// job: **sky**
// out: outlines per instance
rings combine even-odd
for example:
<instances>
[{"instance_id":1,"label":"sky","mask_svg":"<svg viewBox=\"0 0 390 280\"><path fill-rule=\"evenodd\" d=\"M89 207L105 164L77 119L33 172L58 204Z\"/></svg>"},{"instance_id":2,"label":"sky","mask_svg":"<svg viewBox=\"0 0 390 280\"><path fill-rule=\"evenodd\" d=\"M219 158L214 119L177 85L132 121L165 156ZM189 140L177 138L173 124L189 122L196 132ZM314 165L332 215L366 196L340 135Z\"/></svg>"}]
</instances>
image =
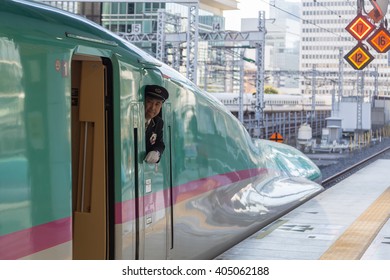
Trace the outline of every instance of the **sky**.
<instances>
[{"instance_id":1,"label":"sky","mask_svg":"<svg viewBox=\"0 0 390 280\"><path fill-rule=\"evenodd\" d=\"M239 0L238 7L241 10L235 11L224 11L224 17L226 18L225 23L225 30L233 30L240 31L241 23L241 18L258 18L259 11L265 11L266 19L268 16L269 8L269 4L270 0ZM300 2L300 0L285 0L291 2Z\"/></svg>"}]
</instances>

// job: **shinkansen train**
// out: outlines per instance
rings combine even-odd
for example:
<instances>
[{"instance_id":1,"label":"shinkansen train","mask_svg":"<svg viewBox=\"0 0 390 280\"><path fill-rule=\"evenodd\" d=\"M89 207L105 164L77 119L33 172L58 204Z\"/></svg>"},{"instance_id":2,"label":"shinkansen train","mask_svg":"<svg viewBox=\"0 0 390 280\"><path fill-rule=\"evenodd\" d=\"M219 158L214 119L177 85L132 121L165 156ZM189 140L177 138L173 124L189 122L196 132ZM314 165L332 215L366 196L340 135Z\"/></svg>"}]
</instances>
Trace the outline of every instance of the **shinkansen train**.
<instances>
[{"instance_id":1,"label":"shinkansen train","mask_svg":"<svg viewBox=\"0 0 390 280\"><path fill-rule=\"evenodd\" d=\"M312 95L304 94L264 94L264 107L265 112L294 111L311 111L313 103L312 100ZM232 112L239 112L239 93L211 93L220 101ZM331 95L317 95L315 98L315 110L319 110L324 111L332 109L332 99ZM252 94L243 94L242 108L244 112L255 112L256 97Z\"/></svg>"},{"instance_id":2,"label":"shinkansen train","mask_svg":"<svg viewBox=\"0 0 390 280\"><path fill-rule=\"evenodd\" d=\"M81 17L39 3L19 0L1 0L0 5L0 259L211 259L288 211L322 191L320 171L315 164L294 148L278 143L250 138L246 130L217 99L200 89L180 74L129 43ZM145 149L144 88L149 84L161 85L169 91L170 96L163 106L165 152L158 164L145 163Z\"/></svg>"}]
</instances>

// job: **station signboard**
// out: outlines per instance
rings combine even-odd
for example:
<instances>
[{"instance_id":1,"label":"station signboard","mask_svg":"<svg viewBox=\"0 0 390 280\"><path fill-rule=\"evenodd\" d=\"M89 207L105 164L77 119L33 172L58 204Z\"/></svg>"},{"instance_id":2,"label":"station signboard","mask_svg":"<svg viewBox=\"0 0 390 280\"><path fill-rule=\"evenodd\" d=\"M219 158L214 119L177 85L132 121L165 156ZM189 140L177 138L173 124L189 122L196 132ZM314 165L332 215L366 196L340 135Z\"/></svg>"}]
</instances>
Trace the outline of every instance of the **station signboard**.
<instances>
[{"instance_id":1,"label":"station signboard","mask_svg":"<svg viewBox=\"0 0 390 280\"><path fill-rule=\"evenodd\" d=\"M344 56L344 58L353 68L357 70L361 70L365 68L374 58L367 49L368 48L361 43L358 43L351 51Z\"/></svg>"}]
</instances>

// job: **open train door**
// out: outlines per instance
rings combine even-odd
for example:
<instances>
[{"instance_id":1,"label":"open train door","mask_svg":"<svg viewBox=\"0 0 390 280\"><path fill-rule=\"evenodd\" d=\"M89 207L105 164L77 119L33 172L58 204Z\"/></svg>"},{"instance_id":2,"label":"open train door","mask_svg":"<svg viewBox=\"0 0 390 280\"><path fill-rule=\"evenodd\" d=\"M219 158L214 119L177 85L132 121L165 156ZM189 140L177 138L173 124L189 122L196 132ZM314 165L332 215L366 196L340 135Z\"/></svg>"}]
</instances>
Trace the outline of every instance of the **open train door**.
<instances>
[{"instance_id":1,"label":"open train door","mask_svg":"<svg viewBox=\"0 0 390 280\"><path fill-rule=\"evenodd\" d=\"M98 57L79 55L74 55L72 62L72 105L71 120L72 152L73 230L73 259L110 259L113 255L113 185L113 180L112 137L112 110L110 104L112 88L112 70L110 60Z\"/></svg>"},{"instance_id":2,"label":"open train door","mask_svg":"<svg viewBox=\"0 0 390 280\"><path fill-rule=\"evenodd\" d=\"M143 158L139 159L138 168L143 171L143 177L139 183L138 196L140 198L138 206L139 215L138 224L138 234L139 236L137 245L139 254L135 257L141 259L165 259L169 257L169 252L172 247L173 227L171 212L172 197L171 160L171 137L172 113L169 98L162 107L161 117L164 119L164 125L163 134L165 146L165 150L158 164L149 164L144 161L145 153L142 154ZM166 86L161 72L158 69L152 68L144 68L141 87L142 94L144 94L145 85L155 85ZM152 141L149 139L145 139L144 135L145 131L143 130L143 134L141 138L143 143L139 146L145 147L146 141ZM142 123L145 124L144 117Z\"/></svg>"}]
</instances>

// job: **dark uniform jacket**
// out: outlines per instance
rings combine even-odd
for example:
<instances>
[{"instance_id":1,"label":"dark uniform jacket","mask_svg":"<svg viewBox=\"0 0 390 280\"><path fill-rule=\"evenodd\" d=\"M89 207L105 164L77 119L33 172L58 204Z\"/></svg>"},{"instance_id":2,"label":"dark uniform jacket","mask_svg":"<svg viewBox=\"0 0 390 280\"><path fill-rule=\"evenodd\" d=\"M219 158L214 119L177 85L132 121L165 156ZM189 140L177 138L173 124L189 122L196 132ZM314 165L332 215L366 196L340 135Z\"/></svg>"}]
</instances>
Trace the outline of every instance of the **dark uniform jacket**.
<instances>
[{"instance_id":1,"label":"dark uniform jacket","mask_svg":"<svg viewBox=\"0 0 390 280\"><path fill-rule=\"evenodd\" d=\"M160 158L165 148L165 145L163 141L163 127L164 123L162 119L158 116L154 117L156 118L151 119L151 120L146 130L145 137L146 135L146 154L150 152L151 151L158 151L160 154Z\"/></svg>"}]
</instances>

